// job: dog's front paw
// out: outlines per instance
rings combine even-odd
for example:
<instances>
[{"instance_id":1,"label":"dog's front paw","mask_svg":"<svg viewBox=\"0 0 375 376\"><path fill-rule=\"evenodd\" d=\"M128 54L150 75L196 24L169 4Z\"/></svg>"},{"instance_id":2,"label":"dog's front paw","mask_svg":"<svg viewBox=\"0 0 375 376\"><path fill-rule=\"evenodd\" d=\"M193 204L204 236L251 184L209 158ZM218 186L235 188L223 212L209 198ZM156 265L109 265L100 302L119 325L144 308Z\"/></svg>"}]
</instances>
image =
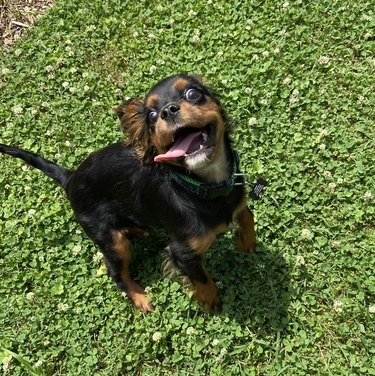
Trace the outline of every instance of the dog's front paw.
<instances>
[{"instance_id":1,"label":"dog's front paw","mask_svg":"<svg viewBox=\"0 0 375 376\"><path fill-rule=\"evenodd\" d=\"M153 305L150 303L146 297L142 297L133 302L137 310L141 312L152 312L154 309Z\"/></svg>"},{"instance_id":2,"label":"dog's front paw","mask_svg":"<svg viewBox=\"0 0 375 376\"><path fill-rule=\"evenodd\" d=\"M221 308L221 304L219 296L218 289L214 282L210 280L207 284L200 283L195 285L194 288L194 294L198 302L202 306L207 310L211 312L215 311L219 311Z\"/></svg>"},{"instance_id":3,"label":"dog's front paw","mask_svg":"<svg viewBox=\"0 0 375 376\"><path fill-rule=\"evenodd\" d=\"M240 251L246 253L250 253L255 251L256 247L256 237L254 227L254 216L252 212L245 206L243 210L240 211L237 215L236 221L239 226L236 233L237 235L237 246Z\"/></svg>"},{"instance_id":4,"label":"dog's front paw","mask_svg":"<svg viewBox=\"0 0 375 376\"><path fill-rule=\"evenodd\" d=\"M141 312L152 312L154 309L153 305L149 302L145 295L141 294L133 294L133 297L132 295L131 299L136 309Z\"/></svg>"},{"instance_id":5,"label":"dog's front paw","mask_svg":"<svg viewBox=\"0 0 375 376\"><path fill-rule=\"evenodd\" d=\"M147 294L143 288L141 287L135 282L131 280L127 280L126 291L126 295L129 297L133 304L136 309L141 312L152 312L154 309L153 305L150 303L146 296Z\"/></svg>"},{"instance_id":6,"label":"dog's front paw","mask_svg":"<svg viewBox=\"0 0 375 376\"><path fill-rule=\"evenodd\" d=\"M254 235L252 234L244 233L243 231L239 230L237 233L237 247L241 252L246 253L251 253L255 251L256 247L256 239Z\"/></svg>"}]
</instances>

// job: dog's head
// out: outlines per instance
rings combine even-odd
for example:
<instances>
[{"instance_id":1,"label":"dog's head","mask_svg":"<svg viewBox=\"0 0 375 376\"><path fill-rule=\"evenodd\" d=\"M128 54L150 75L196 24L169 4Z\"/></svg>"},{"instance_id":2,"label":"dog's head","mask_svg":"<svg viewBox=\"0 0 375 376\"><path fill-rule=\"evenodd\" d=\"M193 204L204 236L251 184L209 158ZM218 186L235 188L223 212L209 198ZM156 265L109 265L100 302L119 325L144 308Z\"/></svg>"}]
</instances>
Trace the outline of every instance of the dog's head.
<instances>
[{"instance_id":1,"label":"dog's head","mask_svg":"<svg viewBox=\"0 0 375 376\"><path fill-rule=\"evenodd\" d=\"M156 84L149 92L144 100L130 99L117 109L117 113L121 121L121 127L129 136L128 141L137 157L141 159L144 164L155 162L163 162L181 167L197 173L211 164L224 153L224 137L226 130L226 117L219 101L210 89L202 83L200 79L195 76L180 74L165 79Z\"/></svg>"}]
</instances>

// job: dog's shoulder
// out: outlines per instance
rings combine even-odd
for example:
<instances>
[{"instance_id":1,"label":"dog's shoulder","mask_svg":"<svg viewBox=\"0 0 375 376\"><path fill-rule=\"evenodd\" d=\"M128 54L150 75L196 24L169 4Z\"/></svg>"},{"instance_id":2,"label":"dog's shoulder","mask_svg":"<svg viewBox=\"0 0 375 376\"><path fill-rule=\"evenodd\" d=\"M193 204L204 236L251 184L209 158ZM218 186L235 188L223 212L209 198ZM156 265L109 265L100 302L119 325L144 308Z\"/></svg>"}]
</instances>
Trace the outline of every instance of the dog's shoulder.
<instances>
[{"instance_id":1,"label":"dog's shoulder","mask_svg":"<svg viewBox=\"0 0 375 376\"><path fill-rule=\"evenodd\" d=\"M131 149L121 142L107 146L92 153L81 163L71 177L67 185L67 192L70 199L79 194L89 194L93 192L103 194L107 191L112 189L120 181L133 174L141 168L141 164L134 155Z\"/></svg>"}]
</instances>

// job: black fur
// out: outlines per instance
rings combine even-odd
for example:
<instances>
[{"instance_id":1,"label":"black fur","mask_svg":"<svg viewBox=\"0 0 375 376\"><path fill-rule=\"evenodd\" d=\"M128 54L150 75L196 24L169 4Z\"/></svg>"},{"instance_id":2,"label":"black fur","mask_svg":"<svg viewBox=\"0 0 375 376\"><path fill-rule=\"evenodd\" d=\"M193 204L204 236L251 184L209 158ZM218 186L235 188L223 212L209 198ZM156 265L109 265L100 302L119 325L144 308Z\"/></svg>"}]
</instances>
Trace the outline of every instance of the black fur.
<instances>
[{"instance_id":1,"label":"black fur","mask_svg":"<svg viewBox=\"0 0 375 376\"><path fill-rule=\"evenodd\" d=\"M217 296L205 297L205 295L216 295L211 284L206 292L200 285L208 286L210 278L201 265L201 249L192 249L191 240L197 239L198 244L220 226L227 226L232 222L235 210L239 208L244 199L244 189L242 185L235 186L230 195L210 200L205 200L181 186L171 179L169 171L177 167L166 163L159 165L155 163L145 164L135 154L128 143L120 142L109 146L92 154L73 172L34 154L15 147L0 144L0 152L22 159L29 164L37 168L56 181L63 187L74 211L77 220L87 234L100 248L104 255L110 273L119 288L127 292L139 310L152 310L152 306L137 296L137 291L145 292L128 277L128 251L125 239L135 233L151 228L165 228L170 236L170 244L167 248L168 254L175 265L189 278L193 285L200 288L197 294L198 300L209 308L217 308L218 302ZM227 156L227 165L231 167L233 163L228 133L223 139ZM152 90L153 95L161 88L166 92L165 80ZM163 102L168 103L168 95L163 93ZM203 251L211 244L203 244ZM124 113L119 109L119 116ZM210 95L208 90L205 95Z\"/></svg>"},{"instance_id":2,"label":"black fur","mask_svg":"<svg viewBox=\"0 0 375 376\"><path fill-rule=\"evenodd\" d=\"M21 149L16 147L13 147L2 144L0 144L0 152L23 160L30 165L40 170L53 179L61 186L65 188L67 182L72 174L71 171L55 163L45 159L35 154Z\"/></svg>"}]
</instances>

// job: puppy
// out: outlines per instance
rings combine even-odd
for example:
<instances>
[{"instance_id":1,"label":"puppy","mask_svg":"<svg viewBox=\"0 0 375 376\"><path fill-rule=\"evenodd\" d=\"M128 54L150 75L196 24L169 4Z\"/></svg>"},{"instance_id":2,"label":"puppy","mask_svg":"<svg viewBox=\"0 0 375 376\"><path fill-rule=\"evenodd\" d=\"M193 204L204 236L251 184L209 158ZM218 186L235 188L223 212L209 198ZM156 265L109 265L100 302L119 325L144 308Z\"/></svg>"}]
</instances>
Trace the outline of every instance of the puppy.
<instances>
[{"instance_id":1,"label":"puppy","mask_svg":"<svg viewBox=\"0 0 375 376\"><path fill-rule=\"evenodd\" d=\"M129 273L131 254L128 238L141 235L151 228L165 228L171 240L166 250L171 261L190 282L195 296L199 303L208 310L218 309L220 304L217 287L202 265L202 256L219 234L225 232L230 224L238 222L237 244L240 251L248 253L254 250L256 243L253 216L246 204L245 192L237 155L231 147L227 117L216 95L195 76L180 74L163 79L151 89L144 100L134 99L128 100L116 110L123 130L128 136L126 140L111 145L90 155L76 170L72 171L36 155L18 148L0 144L0 152L22 159L55 180L65 191L78 221L86 233L99 247L104 256L109 273L120 290L125 292L139 311L152 311L153 307L147 298L145 290L132 279Z\"/></svg>"}]
</instances>

